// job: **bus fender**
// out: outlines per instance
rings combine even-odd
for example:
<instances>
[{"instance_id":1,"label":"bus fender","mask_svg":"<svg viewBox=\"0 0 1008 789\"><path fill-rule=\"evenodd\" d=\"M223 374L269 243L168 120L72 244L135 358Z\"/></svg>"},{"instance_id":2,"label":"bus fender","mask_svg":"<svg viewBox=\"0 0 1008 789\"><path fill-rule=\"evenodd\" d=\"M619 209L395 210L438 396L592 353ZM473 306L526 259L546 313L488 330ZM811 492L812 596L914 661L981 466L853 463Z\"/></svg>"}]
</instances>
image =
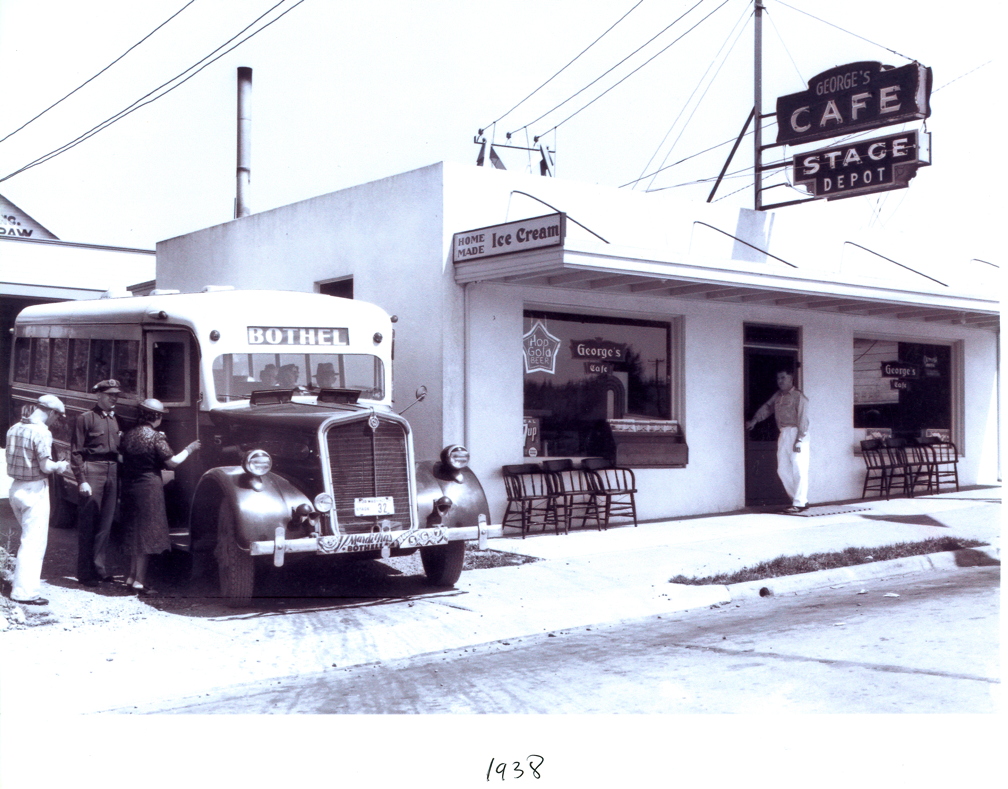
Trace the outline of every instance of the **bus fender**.
<instances>
[{"instance_id":1,"label":"bus fender","mask_svg":"<svg viewBox=\"0 0 1008 789\"><path fill-rule=\"evenodd\" d=\"M477 525L481 514L490 523L489 506L482 486L474 472L467 467L460 470L446 469L440 461L418 461L416 465L417 515L417 526L444 526L448 528ZM436 503L443 497L450 499L452 505L443 513L438 513Z\"/></svg>"},{"instance_id":2,"label":"bus fender","mask_svg":"<svg viewBox=\"0 0 1008 789\"><path fill-rule=\"evenodd\" d=\"M302 504L312 504L311 500L286 479L273 473L257 477L246 472L238 465L210 469L202 475L195 489L190 519L193 551L212 550L217 538L216 529L217 515L221 503L226 501L232 506L235 517L238 544L246 549L251 541L274 540L277 526L289 527L295 509Z\"/></svg>"}]
</instances>

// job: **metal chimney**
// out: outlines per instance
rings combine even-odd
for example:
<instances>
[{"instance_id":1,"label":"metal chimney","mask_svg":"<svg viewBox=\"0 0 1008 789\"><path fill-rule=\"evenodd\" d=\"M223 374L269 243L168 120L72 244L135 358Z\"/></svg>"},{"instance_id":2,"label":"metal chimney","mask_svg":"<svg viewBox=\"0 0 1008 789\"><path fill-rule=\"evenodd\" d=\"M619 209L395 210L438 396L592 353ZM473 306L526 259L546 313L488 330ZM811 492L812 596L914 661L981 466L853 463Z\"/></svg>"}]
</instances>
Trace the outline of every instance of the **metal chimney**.
<instances>
[{"instance_id":1,"label":"metal chimney","mask_svg":"<svg viewBox=\"0 0 1008 789\"><path fill-rule=\"evenodd\" d=\"M240 66L237 70L237 156L235 218L250 215L250 210L247 201L248 190L250 179L251 145L251 127L250 104L252 81L252 68Z\"/></svg>"}]
</instances>

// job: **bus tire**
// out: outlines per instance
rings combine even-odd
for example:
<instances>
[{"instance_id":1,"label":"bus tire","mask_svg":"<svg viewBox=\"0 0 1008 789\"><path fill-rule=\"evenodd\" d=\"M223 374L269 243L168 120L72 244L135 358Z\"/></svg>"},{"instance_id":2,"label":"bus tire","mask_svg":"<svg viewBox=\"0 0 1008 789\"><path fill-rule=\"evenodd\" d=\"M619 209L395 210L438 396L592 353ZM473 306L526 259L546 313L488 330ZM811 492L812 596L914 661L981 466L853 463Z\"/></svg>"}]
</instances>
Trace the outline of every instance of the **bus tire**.
<instances>
[{"instance_id":1,"label":"bus tire","mask_svg":"<svg viewBox=\"0 0 1008 789\"><path fill-rule=\"evenodd\" d=\"M55 474L50 477L49 491L50 507L49 527L63 529L70 529L76 527L77 515L77 507L69 501L65 493L66 482L61 475Z\"/></svg>"},{"instance_id":2,"label":"bus tire","mask_svg":"<svg viewBox=\"0 0 1008 789\"><path fill-rule=\"evenodd\" d=\"M445 545L432 546L420 548L421 559L423 567L429 583L435 586L444 587L454 586L460 578L464 562L465 544L463 540L449 542Z\"/></svg>"},{"instance_id":3,"label":"bus tire","mask_svg":"<svg viewBox=\"0 0 1008 789\"><path fill-rule=\"evenodd\" d=\"M225 500L220 503L217 515L217 545L216 554L220 592L226 603L232 606L241 606L250 604L253 595L254 581L254 559L249 553L241 549L236 540L236 526L233 506Z\"/></svg>"}]
</instances>

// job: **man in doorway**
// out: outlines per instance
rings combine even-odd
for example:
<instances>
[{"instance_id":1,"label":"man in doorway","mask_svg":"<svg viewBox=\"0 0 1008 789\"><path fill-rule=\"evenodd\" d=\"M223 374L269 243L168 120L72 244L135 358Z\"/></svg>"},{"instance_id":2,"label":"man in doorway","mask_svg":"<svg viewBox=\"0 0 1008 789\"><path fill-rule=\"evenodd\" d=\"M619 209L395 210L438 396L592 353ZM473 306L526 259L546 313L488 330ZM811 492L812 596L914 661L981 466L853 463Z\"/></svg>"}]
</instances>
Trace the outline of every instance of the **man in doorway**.
<instances>
[{"instance_id":1,"label":"man in doorway","mask_svg":"<svg viewBox=\"0 0 1008 789\"><path fill-rule=\"evenodd\" d=\"M52 436L48 427L66 412L63 403L52 394L41 396L29 415L11 427L6 436L6 452L7 472L12 481L8 500L21 529L21 536L10 598L19 603L44 606L49 601L39 595L41 570L48 537L50 506L47 474L67 472L68 462L52 460Z\"/></svg>"},{"instance_id":2,"label":"man in doorway","mask_svg":"<svg viewBox=\"0 0 1008 789\"><path fill-rule=\"evenodd\" d=\"M78 518L78 549L77 572L78 582L85 586L95 586L101 581L111 581L112 577L108 567L108 553L110 534L118 497L118 479L119 443L122 435L114 410L121 389L117 380L107 379L91 387L97 398L96 407L77 416L71 444L71 464L81 497Z\"/></svg>"},{"instance_id":3,"label":"man in doorway","mask_svg":"<svg viewBox=\"0 0 1008 789\"><path fill-rule=\"evenodd\" d=\"M779 431L777 454L778 466L778 475L787 493L792 498L792 505L784 511L789 514L796 514L807 509L809 456L808 445L808 399L794 385L793 373L788 369L782 369L777 372L776 378L778 389L762 407L745 424L746 430L750 430L758 423L773 414Z\"/></svg>"}]
</instances>

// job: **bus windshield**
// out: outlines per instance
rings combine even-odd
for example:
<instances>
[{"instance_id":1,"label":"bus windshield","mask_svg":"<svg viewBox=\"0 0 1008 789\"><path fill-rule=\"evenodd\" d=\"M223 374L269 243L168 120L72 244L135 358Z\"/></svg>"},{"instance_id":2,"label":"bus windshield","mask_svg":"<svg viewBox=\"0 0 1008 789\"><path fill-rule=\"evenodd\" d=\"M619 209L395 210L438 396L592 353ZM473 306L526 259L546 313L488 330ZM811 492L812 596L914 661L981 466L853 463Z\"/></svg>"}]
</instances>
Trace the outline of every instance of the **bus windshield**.
<instances>
[{"instance_id":1,"label":"bus windshield","mask_svg":"<svg viewBox=\"0 0 1008 789\"><path fill-rule=\"evenodd\" d=\"M384 365L378 357L367 354L311 353L230 353L217 356L212 365L217 401L224 402L249 398L252 391L274 388L290 389L295 388L316 392L323 388L340 388L360 390L360 399L373 400L384 400Z\"/></svg>"}]
</instances>

